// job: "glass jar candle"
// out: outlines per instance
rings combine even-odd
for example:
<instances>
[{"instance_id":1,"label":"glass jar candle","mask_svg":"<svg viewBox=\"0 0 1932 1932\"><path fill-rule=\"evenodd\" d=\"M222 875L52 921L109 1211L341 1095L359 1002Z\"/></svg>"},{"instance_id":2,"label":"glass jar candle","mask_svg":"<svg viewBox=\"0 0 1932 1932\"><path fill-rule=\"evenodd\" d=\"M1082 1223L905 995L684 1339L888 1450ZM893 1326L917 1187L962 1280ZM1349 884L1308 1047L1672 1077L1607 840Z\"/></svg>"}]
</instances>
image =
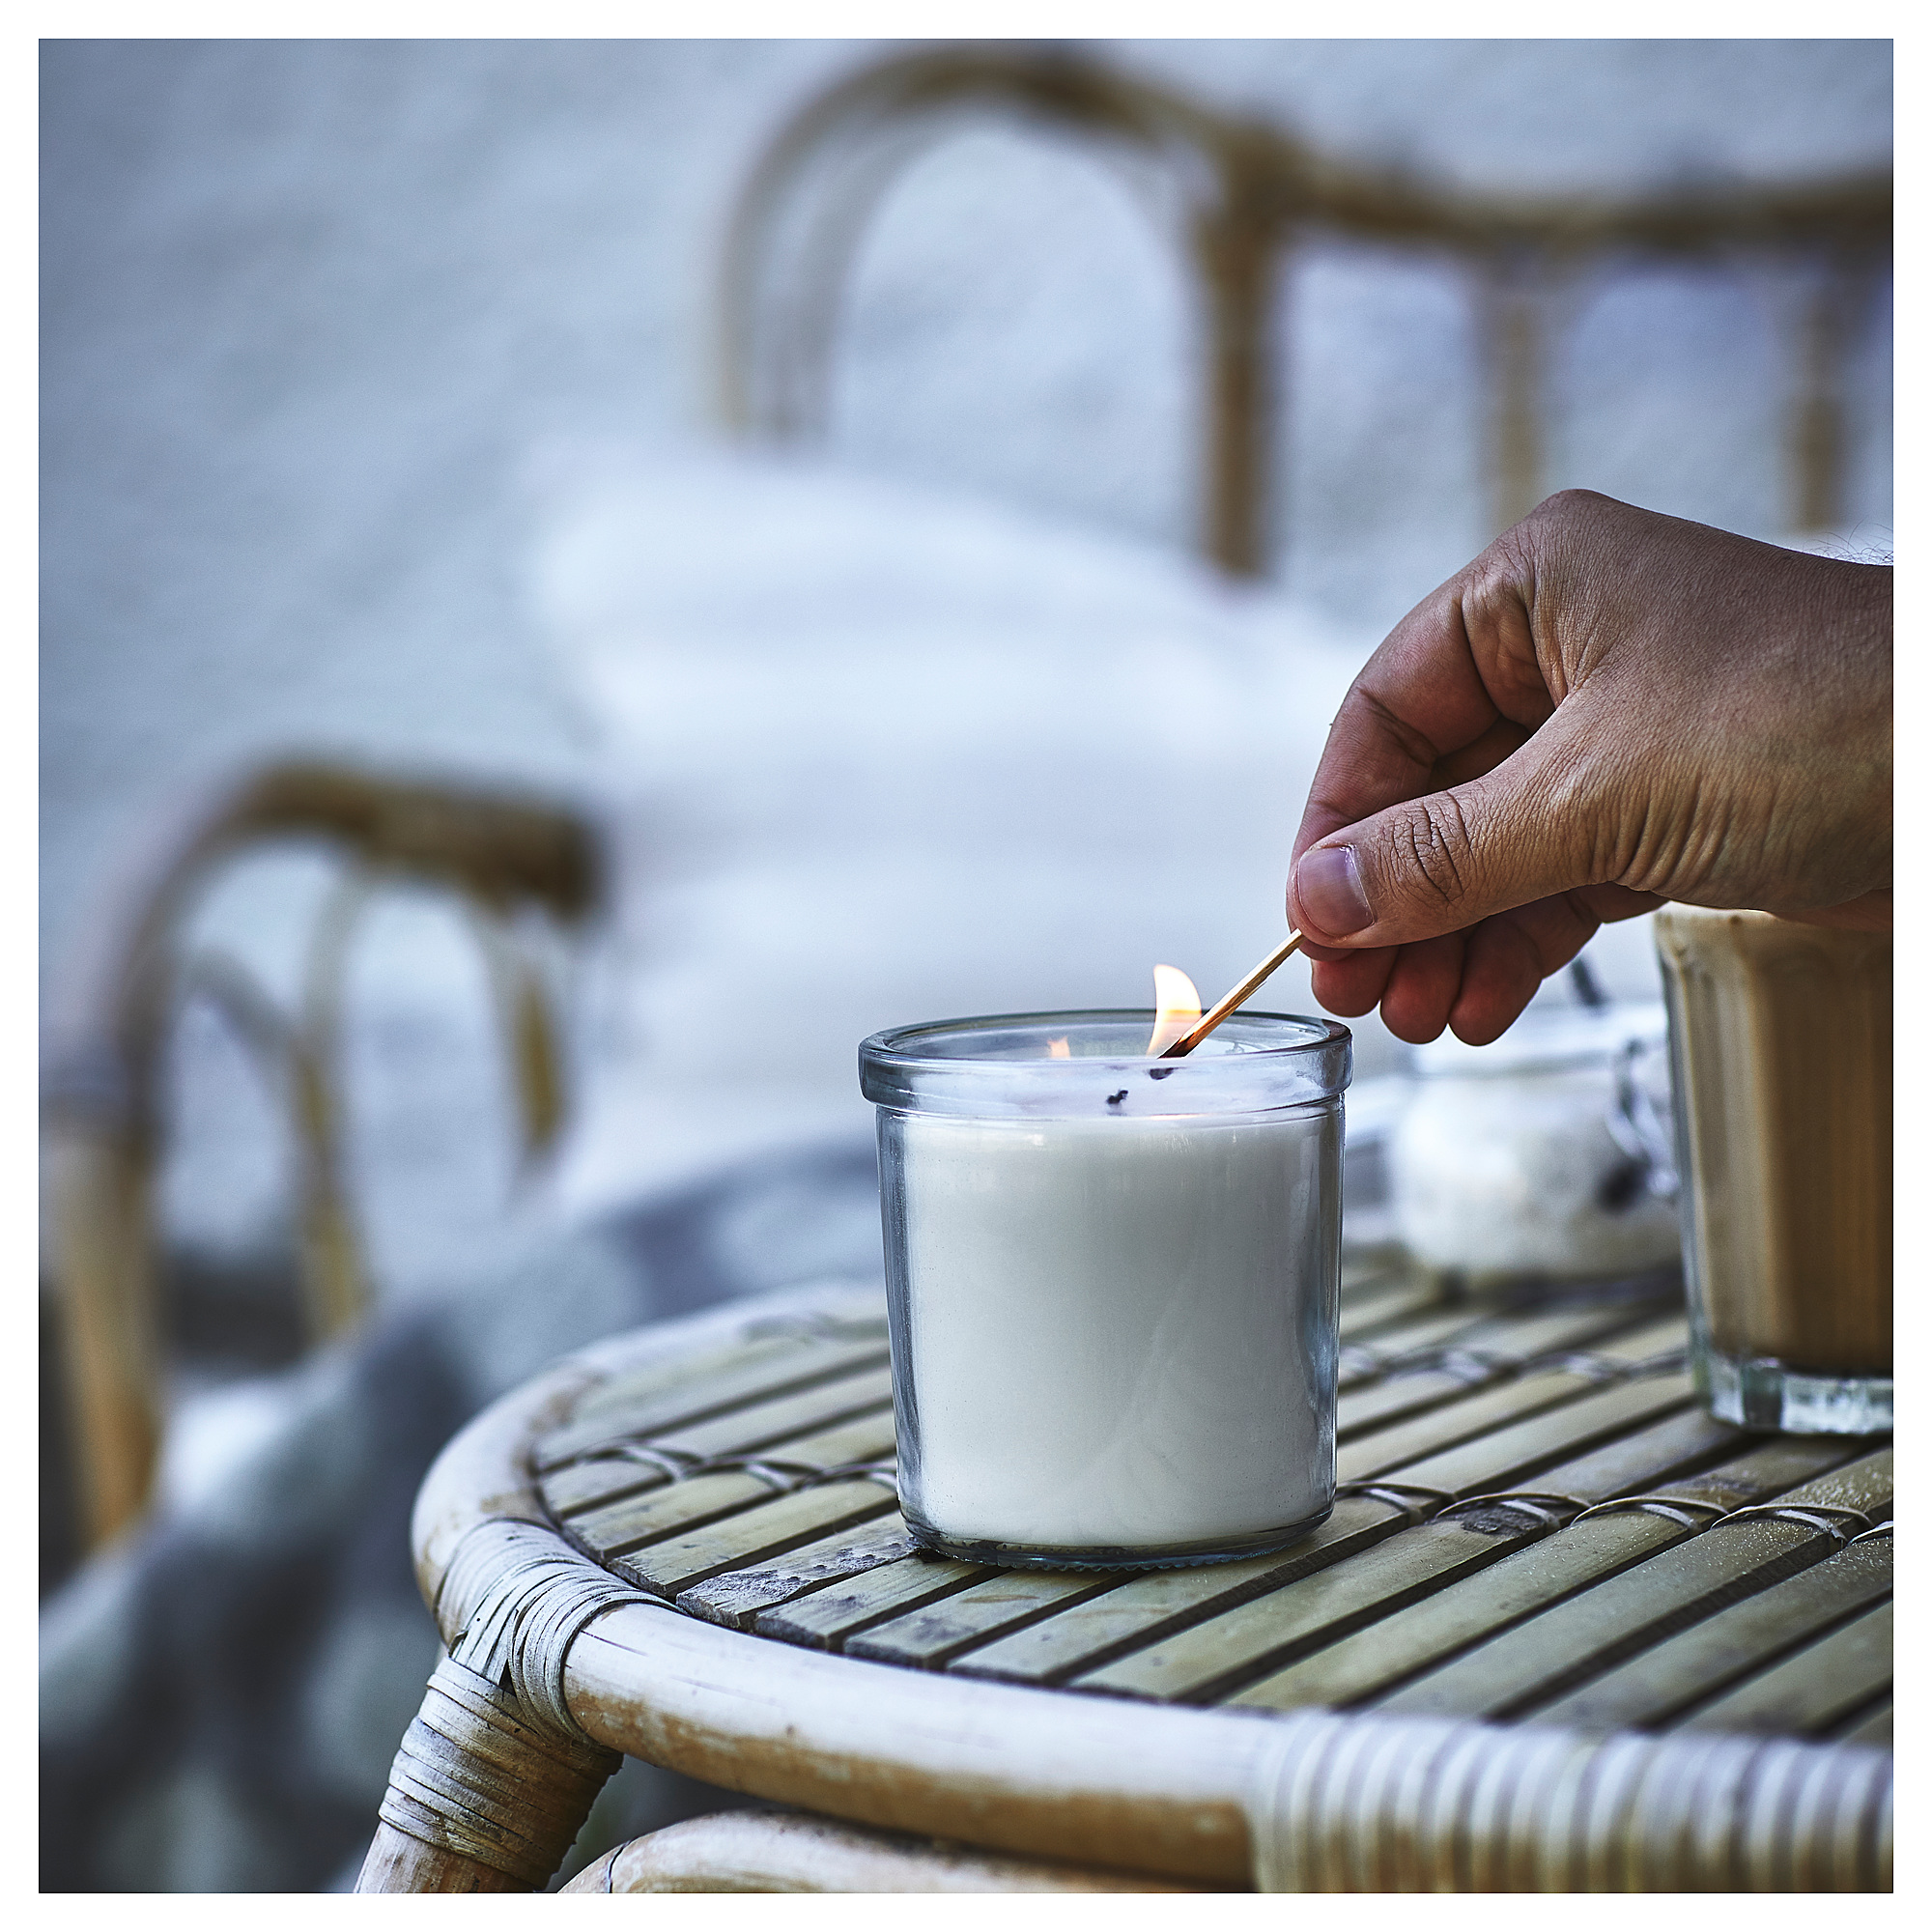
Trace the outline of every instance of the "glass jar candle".
<instances>
[{"instance_id":1,"label":"glass jar candle","mask_svg":"<svg viewBox=\"0 0 1932 1932\"><path fill-rule=\"evenodd\" d=\"M1343 1102L1351 1061L1349 1029L1325 1020L1240 1012L1179 1061L1148 1057L1151 1011L1082 1011L938 1022L875 1035L861 1047L862 1089L876 1103L902 1514L920 1544L951 1556L1004 1566L1110 1569L1214 1562L1279 1548L1320 1524L1333 1505Z\"/></svg>"},{"instance_id":2,"label":"glass jar candle","mask_svg":"<svg viewBox=\"0 0 1932 1932\"><path fill-rule=\"evenodd\" d=\"M1479 1290L1527 1279L1575 1280L1638 1274L1675 1265L1680 1245L1662 1005L1631 1003L1589 1008L1531 1006L1495 1043L1472 1048L1448 1034L1414 1051L1414 1094L1390 1134L1386 1151L1394 1233L1421 1265Z\"/></svg>"},{"instance_id":3,"label":"glass jar candle","mask_svg":"<svg viewBox=\"0 0 1932 1932\"><path fill-rule=\"evenodd\" d=\"M1683 1246L1696 1378L1715 1415L1740 1425L1819 1433L1864 1433L1892 1427L1892 935L1818 928L1761 914L1667 904L1653 923L1669 1003L1681 1158L1690 1189Z\"/></svg>"}]
</instances>

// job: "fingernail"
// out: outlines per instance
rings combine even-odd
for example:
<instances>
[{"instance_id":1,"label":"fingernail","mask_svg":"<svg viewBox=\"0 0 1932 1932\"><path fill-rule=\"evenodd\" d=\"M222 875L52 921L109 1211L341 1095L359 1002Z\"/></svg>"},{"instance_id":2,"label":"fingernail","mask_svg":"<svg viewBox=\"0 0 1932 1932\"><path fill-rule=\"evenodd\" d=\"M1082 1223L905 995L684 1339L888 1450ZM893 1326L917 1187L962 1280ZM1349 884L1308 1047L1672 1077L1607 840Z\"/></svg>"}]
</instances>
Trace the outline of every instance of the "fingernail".
<instances>
[{"instance_id":1,"label":"fingernail","mask_svg":"<svg viewBox=\"0 0 1932 1932\"><path fill-rule=\"evenodd\" d=\"M1361 886L1358 867L1351 846L1314 849L1304 854L1296 867L1296 899L1304 918L1312 921L1318 932L1333 937L1349 936L1373 923L1374 915Z\"/></svg>"}]
</instances>

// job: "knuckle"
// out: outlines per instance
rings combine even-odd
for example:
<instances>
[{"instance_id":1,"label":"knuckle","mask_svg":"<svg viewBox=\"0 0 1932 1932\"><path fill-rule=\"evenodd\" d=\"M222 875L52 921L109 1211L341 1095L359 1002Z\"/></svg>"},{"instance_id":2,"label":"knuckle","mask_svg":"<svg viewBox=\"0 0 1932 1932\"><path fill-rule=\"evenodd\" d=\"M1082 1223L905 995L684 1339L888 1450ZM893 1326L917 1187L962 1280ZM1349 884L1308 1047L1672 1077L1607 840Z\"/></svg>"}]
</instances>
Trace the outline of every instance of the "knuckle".
<instances>
[{"instance_id":1,"label":"knuckle","mask_svg":"<svg viewBox=\"0 0 1932 1932\"><path fill-rule=\"evenodd\" d=\"M1592 514L1609 499L1598 492L1570 486L1547 497L1531 515L1538 517L1564 518Z\"/></svg>"},{"instance_id":2,"label":"knuckle","mask_svg":"<svg viewBox=\"0 0 1932 1932\"><path fill-rule=\"evenodd\" d=\"M1440 793L1415 801L1402 812L1395 828L1395 849L1403 891L1422 909L1448 912L1460 906L1465 897L1471 868L1472 847L1467 822L1454 793Z\"/></svg>"},{"instance_id":3,"label":"knuckle","mask_svg":"<svg viewBox=\"0 0 1932 1932\"><path fill-rule=\"evenodd\" d=\"M1575 544L1601 522L1605 509L1613 506L1613 500L1594 491L1568 487L1546 497L1520 522L1496 540L1515 568L1526 575L1534 573L1539 564L1548 565L1561 551Z\"/></svg>"}]
</instances>

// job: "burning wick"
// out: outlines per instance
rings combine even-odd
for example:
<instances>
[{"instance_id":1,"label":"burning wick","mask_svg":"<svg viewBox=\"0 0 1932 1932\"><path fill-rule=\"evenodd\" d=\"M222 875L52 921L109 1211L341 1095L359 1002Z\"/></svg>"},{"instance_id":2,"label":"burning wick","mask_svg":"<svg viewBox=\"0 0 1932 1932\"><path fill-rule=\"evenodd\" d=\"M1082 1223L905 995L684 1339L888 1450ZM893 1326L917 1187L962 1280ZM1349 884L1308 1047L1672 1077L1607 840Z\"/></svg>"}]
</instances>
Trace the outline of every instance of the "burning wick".
<instances>
[{"instance_id":1,"label":"burning wick","mask_svg":"<svg viewBox=\"0 0 1932 1932\"><path fill-rule=\"evenodd\" d=\"M1046 1043L1048 1056L1057 1059L1066 1059L1071 1057L1068 1037L1062 1036L1048 1038Z\"/></svg>"},{"instance_id":2,"label":"burning wick","mask_svg":"<svg viewBox=\"0 0 1932 1932\"><path fill-rule=\"evenodd\" d=\"M1198 990L1189 976L1179 968L1165 964L1156 964L1153 969L1156 1019L1145 1051L1150 1058L1162 1055L1201 1019L1203 1010Z\"/></svg>"},{"instance_id":3,"label":"burning wick","mask_svg":"<svg viewBox=\"0 0 1932 1932\"><path fill-rule=\"evenodd\" d=\"M1285 941L1203 1016L1196 988L1186 975L1170 966L1155 965L1157 1019L1146 1052L1151 1057L1183 1058L1258 990L1302 943L1303 934L1292 929Z\"/></svg>"}]
</instances>

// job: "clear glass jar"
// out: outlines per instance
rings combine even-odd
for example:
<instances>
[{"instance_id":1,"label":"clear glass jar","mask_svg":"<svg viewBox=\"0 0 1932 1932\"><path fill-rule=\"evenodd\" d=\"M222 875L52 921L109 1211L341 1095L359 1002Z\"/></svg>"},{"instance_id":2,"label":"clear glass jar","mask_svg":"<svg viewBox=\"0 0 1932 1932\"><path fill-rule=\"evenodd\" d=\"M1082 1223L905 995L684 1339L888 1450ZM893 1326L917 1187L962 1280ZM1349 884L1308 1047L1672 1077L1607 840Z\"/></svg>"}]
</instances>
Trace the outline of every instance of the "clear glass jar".
<instances>
[{"instance_id":1,"label":"clear glass jar","mask_svg":"<svg viewBox=\"0 0 1932 1932\"><path fill-rule=\"evenodd\" d=\"M1532 1007L1493 1044L1471 1048L1448 1034L1414 1052L1414 1095L1390 1133L1386 1151L1394 1233L1419 1264L1478 1289L1530 1279L1572 1280L1634 1275L1675 1265L1679 1249L1677 1183L1670 1133L1664 1010L1662 1005L1630 1003L1595 1007Z\"/></svg>"},{"instance_id":2,"label":"clear glass jar","mask_svg":"<svg viewBox=\"0 0 1932 1932\"><path fill-rule=\"evenodd\" d=\"M952 1556L1005 1566L1110 1569L1210 1563L1279 1548L1319 1525L1333 1505L1343 1101L1351 1063L1349 1029L1321 1019L1241 1012L1182 1060L1146 1056L1152 1012L1112 1010L955 1020L876 1034L860 1048L863 1092L876 1103L902 1512L920 1544Z\"/></svg>"},{"instance_id":3,"label":"clear glass jar","mask_svg":"<svg viewBox=\"0 0 1932 1932\"><path fill-rule=\"evenodd\" d=\"M1714 1414L1733 1424L1804 1432L1863 1434L1892 1427L1892 936L1811 927L1754 912L1718 911L1673 904L1660 910L1653 925L1665 979L1678 1105L1679 1161L1690 1184L1684 1251L1696 1378Z\"/></svg>"}]
</instances>

